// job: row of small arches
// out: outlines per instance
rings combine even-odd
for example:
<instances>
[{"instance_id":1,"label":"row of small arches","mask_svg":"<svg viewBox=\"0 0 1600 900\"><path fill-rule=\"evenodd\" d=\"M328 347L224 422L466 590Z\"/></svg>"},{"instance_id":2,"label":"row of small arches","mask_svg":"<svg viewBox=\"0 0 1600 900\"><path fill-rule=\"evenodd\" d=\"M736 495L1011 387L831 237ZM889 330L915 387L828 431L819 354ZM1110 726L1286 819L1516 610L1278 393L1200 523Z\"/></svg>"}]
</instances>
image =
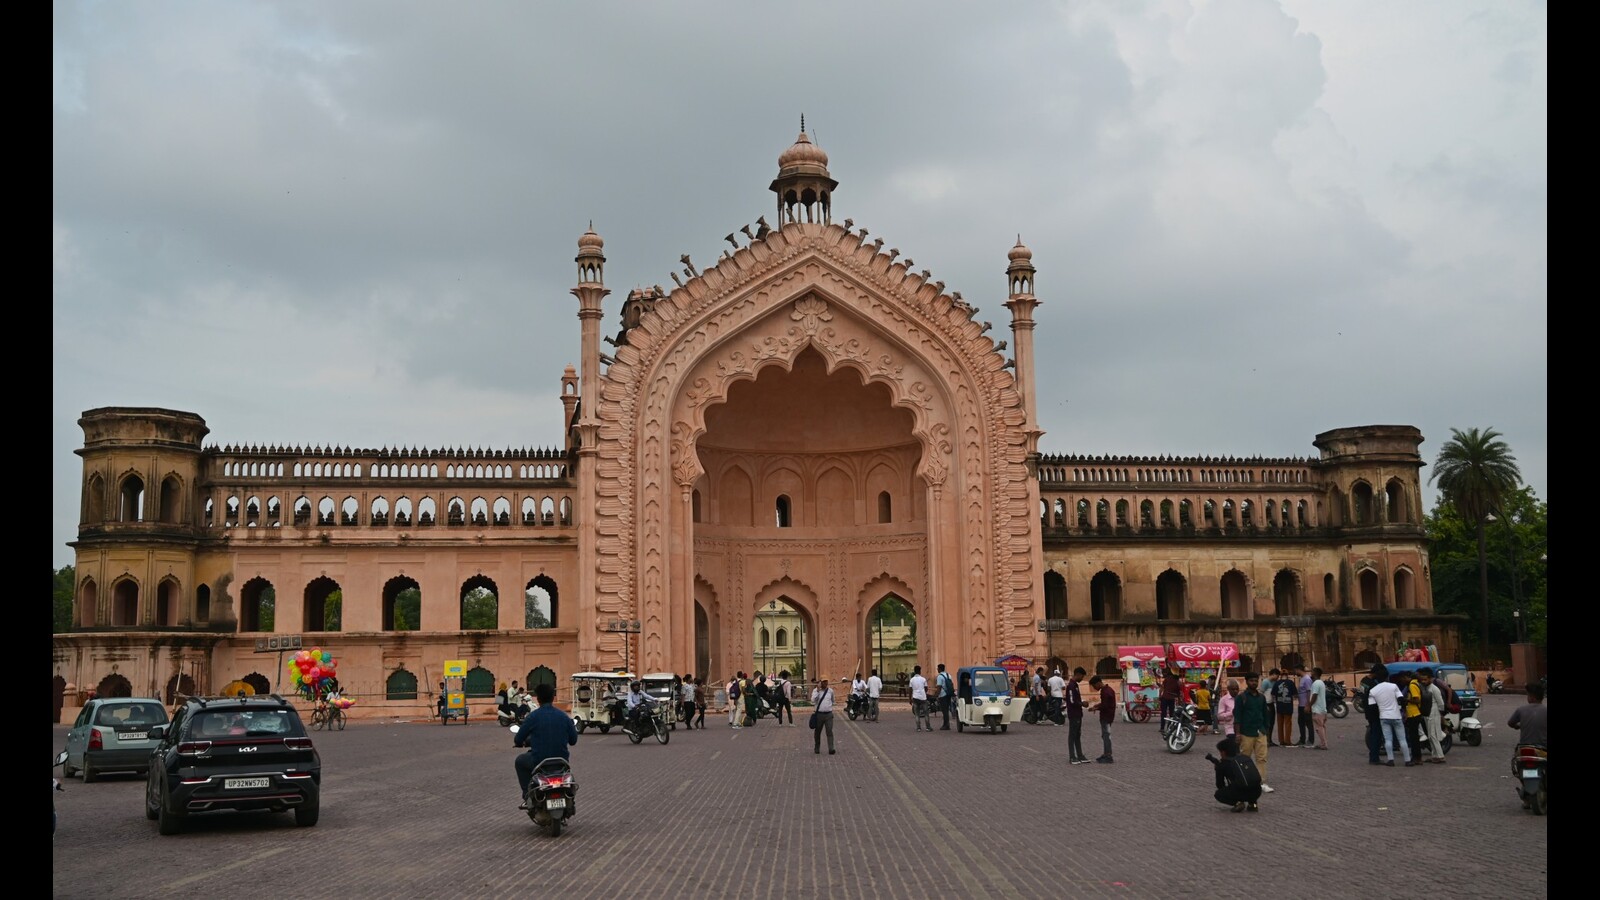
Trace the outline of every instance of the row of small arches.
<instances>
[{"instance_id":1,"label":"row of small arches","mask_svg":"<svg viewBox=\"0 0 1600 900\"><path fill-rule=\"evenodd\" d=\"M555 479L568 477L567 466L563 463L541 463L473 465L447 464L444 468L444 478L508 478ZM361 463L297 463L287 469L295 478L362 478L364 469ZM371 464L366 470L371 478L440 478L440 466L435 463L412 464L396 463ZM226 462L221 466L223 477L284 477L286 469L284 462Z\"/></svg>"},{"instance_id":2,"label":"row of small arches","mask_svg":"<svg viewBox=\"0 0 1600 900\"><path fill-rule=\"evenodd\" d=\"M298 525L412 525L429 526L437 521L436 502L432 497L421 498L414 506L410 497L400 496L392 506L387 498L380 496L371 500L363 518L360 502L352 495L337 503L327 495L314 505L303 495L294 502L293 524ZM445 520L448 525L506 526L515 523L526 525L571 526L573 505L570 498L522 497L520 512L514 516L512 503L508 498L498 497L492 502L478 496L469 502L454 496L447 503ZM282 524L282 509L278 497L267 497L264 507L258 496L251 496L242 502L238 496L230 496L224 501L223 526L276 526ZM215 524L215 512L212 499L205 503L204 521L207 526Z\"/></svg>"},{"instance_id":3,"label":"row of small arches","mask_svg":"<svg viewBox=\"0 0 1600 900\"><path fill-rule=\"evenodd\" d=\"M1040 466L1038 477L1043 483L1088 482L1198 483L1257 483L1257 469L1133 468L1100 468ZM1310 472L1305 469L1273 469L1259 471L1260 483L1310 483Z\"/></svg>"},{"instance_id":4,"label":"row of small arches","mask_svg":"<svg viewBox=\"0 0 1600 900\"><path fill-rule=\"evenodd\" d=\"M1236 505L1232 499L1224 499L1220 504L1210 499L1203 501L1200 521L1195 520L1192 501L1186 499L1175 502L1169 499L1156 502L1148 499L1140 502L1140 527L1144 529L1167 528L1220 527L1263 525L1276 528L1311 527L1308 501L1265 501L1265 518L1259 524L1256 520L1256 506L1253 500L1243 500ZM1070 519L1078 528L1087 529L1102 525L1129 526L1130 502L1118 499L1114 504L1115 518L1110 517L1114 505L1102 498L1092 503L1087 499L1077 499ZM1041 523L1046 527L1069 528L1068 504L1065 498L1042 498L1040 502Z\"/></svg>"},{"instance_id":5,"label":"row of small arches","mask_svg":"<svg viewBox=\"0 0 1600 900\"><path fill-rule=\"evenodd\" d=\"M1373 612L1385 608L1418 609L1420 601L1416 589L1416 576L1409 566L1399 566L1393 571L1389 593L1385 596L1382 576L1375 566L1366 565L1356 572L1355 608ZM1117 622L1127 616L1122 604L1123 580L1117 573L1104 569L1092 576L1089 587L1090 622ZM1185 620L1191 616L1189 581L1184 575L1169 567L1155 578L1156 620ZM1219 576L1220 618L1245 621L1254 618L1249 579L1241 570L1231 569ZM1273 580L1274 616L1299 616L1311 610L1298 572L1286 567L1275 572ZM1044 575L1045 619L1063 621L1069 618L1067 583L1061 574L1051 570ZM1322 577L1322 610L1337 608L1337 578L1330 572Z\"/></svg>"},{"instance_id":6,"label":"row of small arches","mask_svg":"<svg viewBox=\"0 0 1600 900\"><path fill-rule=\"evenodd\" d=\"M75 620L80 627L199 626L211 623L212 593L209 583L197 586L190 607L184 605L181 581L172 575L161 579L148 608L138 578L126 574L111 583L111 601L103 622L99 613L99 585L93 577L84 578L77 587ZM301 620L290 628L277 621L276 587L270 580L256 576L239 588L238 630L242 632L343 632L346 606L339 581L321 575L303 587ZM492 578L479 574L465 580L460 587L455 623L430 623L429 630L501 630L499 588ZM422 629L421 587L412 577L397 576L387 580L380 595L382 631L417 631ZM530 630L560 627L559 587L551 577L541 574L524 584L522 627Z\"/></svg>"}]
</instances>

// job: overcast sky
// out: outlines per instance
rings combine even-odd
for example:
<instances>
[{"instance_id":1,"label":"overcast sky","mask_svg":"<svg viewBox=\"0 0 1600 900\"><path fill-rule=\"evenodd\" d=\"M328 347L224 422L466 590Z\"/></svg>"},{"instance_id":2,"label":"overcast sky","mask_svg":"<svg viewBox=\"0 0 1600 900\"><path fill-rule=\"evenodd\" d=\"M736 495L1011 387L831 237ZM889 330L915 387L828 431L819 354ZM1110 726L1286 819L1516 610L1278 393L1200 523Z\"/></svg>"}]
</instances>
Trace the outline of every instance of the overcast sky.
<instances>
[{"instance_id":1,"label":"overcast sky","mask_svg":"<svg viewBox=\"0 0 1600 900\"><path fill-rule=\"evenodd\" d=\"M913 258L1005 331L1006 253L1019 233L1035 253L1042 446L1046 453L1313 456L1316 432L1365 424L1415 424L1430 464L1454 427L1501 430L1535 493L1547 500L1547 12L1544 3L1488 2L831 3L55 2L53 37L53 568L70 563L78 516L82 411L103 406L159 406L200 414L214 443L546 447L561 445L559 376L578 359L575 241L591 220L606 240L607 334L629 287L666 284L686 251L703 268L727 248L722 236L775 210L767 187L803 113L839 184L833 208Z\"/></svg>"}]
</instances>

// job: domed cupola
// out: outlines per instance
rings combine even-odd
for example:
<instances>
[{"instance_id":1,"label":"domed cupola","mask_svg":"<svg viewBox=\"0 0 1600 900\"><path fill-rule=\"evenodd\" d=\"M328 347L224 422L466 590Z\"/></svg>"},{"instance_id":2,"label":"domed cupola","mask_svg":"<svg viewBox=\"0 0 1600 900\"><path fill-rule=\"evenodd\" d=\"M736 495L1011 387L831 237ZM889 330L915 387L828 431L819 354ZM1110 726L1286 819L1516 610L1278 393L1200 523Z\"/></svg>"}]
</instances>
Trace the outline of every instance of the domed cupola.
<instances>
[{"instance_id":1,"label":"domed cupola","mask_svg":"<svg viewBox=\"0 0 1600 900\"><path fill-rule=\"evenodd\" d=\"M828 169L828 155L806 134L803 115L800 133L795 142L778 157L779 171L769 188L777 194L780 222L812 222L825 224L831 222L831 196L838 183L830 177Z\"/></svg>"}]
</instances>

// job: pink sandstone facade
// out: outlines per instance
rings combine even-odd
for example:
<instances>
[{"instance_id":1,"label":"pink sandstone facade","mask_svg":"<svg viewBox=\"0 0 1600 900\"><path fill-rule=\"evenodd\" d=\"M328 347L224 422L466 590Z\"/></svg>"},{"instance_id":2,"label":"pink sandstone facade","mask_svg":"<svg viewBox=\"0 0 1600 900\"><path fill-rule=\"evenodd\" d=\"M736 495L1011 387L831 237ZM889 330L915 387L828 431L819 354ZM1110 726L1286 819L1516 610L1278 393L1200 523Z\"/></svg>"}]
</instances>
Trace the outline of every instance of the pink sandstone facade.
<instances>
[{"instance_id":1,"label":"pink sandstone facade","mask_svg":"<svg viewBox=\"0 0 1600 900\"><path fill-rule=\"evenodd\" d=\"M559 380L566 430L558 448L494 451L207 446L200 416L158 408L101 408L83 414L83 511L76 549L75 631L54 637L54 682L69 708L88 690L163 695L215 691L234 679L278 691L283 670L270 642L292 636L336 653L341 679L371 713L425 713L444 660L468 659L471 688L616 668L723 676L758 667L752 627L759 610L779 600L804 618L806 670L838 679L871 664L869 617L884 597L895 596L916 612L922 663L970 664L1012 654L1102 669L1119 644L1233 639L1262 664L1292 654L1332 669L1419 639L1455 650L1456 621L1432 613L1419 484L1421 434L1409 426L1346 427L1316 436L1317 459L1114 458L1040 455L1034 379L1035 266L1019 239L1006 266L1011 333L1000 341L964 299L848 219L834 223L827 156L804 134L778 158L776 228L764 223L702 272L686 256L674 290L635 289L623 303L614 356L602 354L605 248L592 229L578 240L579 365ZM467 597L493 595L493 622L463 628ZM530 590L549 615L527 613Z\"/></svg>"}]
</instances>

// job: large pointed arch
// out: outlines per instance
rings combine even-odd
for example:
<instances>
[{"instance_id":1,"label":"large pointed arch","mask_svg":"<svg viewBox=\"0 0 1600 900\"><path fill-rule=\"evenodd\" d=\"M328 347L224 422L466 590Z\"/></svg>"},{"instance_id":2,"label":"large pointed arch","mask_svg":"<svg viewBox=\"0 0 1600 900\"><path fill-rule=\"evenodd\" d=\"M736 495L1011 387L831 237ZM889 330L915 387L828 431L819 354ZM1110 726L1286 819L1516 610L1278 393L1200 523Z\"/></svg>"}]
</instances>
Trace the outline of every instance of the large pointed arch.
<instances>
[{"instance_id":1,"label":"large pointed arch","mask_svg":"<svg viewBox=\"0 0 1600 900\"><path fill-rule=\"evenodd\" d=\"M670 549L668 537L679 517L688 522L692 487L701 473L695 442L705 430L704 410L724 400L733 381L752 378L767 364L790 368L801 349L816 347L831 373L845 365L857 370L865 383L884 383L894 405L912 411L915 435L922 444L919 482L936 500L948 489L947 510L960 536L933 582L944 585L977 634L986 634L984 656L1031 643L1042 551L1034 543L1012 539L1038 527L1031 519L1038 491L1024 464L1039 435L1016 427L1026 420L1012 374L965 304L958 304L930 282L839 226L792 223L732 255L649 307L600 384L598 459L611 461L597 471L597 620L631 615L670 629L673 638L686 641L692 625L675 620L666 598L691 595L693 568L684 551ZM644 660L664 664L666 628L645 626Z\"/></svg>"}]
</instances>

